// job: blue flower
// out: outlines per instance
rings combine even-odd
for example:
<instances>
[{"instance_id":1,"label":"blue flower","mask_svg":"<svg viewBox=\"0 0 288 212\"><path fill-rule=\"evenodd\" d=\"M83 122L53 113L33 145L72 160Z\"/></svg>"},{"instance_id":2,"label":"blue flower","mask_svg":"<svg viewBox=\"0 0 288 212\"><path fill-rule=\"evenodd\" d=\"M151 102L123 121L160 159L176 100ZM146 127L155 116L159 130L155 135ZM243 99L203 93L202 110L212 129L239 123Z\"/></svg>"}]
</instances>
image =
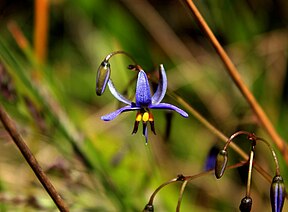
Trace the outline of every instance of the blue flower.
<instances>
[{"instance_id":1,"label":"blue flower","mask_svg":"<svg viewBox=\"0 0 288 212\"><path fill-rule=\"evenodd\" d=\"M165 95L167 88L167 77L163 66L161 63L159 71L159 81L157 89L153 96L151 96L150 88L148 78L145 72L138 66L131 67L139 71L137 81L136 87L135 102L129 100L118 92L114 86L110 78L108 84L109 89L113 96L120 101L127 105L113 112L108 114L101 117L102 120L106 121L110 121L114 119L119 115L124 112L131 111L137 111L136 117L132 134L137 132L140 121L142 121L143 127L143 133L147 144L148 137L147 128L147 124L149 121L152 131L155 135L154 120L151 110L149 109L161 109L172 110L178 112L182 116L186 118L189 117L187 113L181 109L171 104L161 102Z\"/></svg>"}]
</instances>

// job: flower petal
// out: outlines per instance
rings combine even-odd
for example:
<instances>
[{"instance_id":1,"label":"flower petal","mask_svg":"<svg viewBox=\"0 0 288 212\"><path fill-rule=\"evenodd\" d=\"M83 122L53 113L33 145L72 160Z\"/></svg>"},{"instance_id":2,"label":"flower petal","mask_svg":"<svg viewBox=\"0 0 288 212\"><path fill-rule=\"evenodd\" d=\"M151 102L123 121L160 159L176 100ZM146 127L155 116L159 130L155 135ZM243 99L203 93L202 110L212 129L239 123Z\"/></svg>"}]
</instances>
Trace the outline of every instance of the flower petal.
<instances>
[{"instance_id":1,"label":"flower petal","mask_svg":"<svg viewBox=\"0 0 288 212\"><path fill-rule=\"evenodd\" d=\"M139 110L141 108L139 107L132 107L129 105L124 107L123 107L115 111L105 115L100 118L105 121L110 121L114 119L120 114L123 112L135 110Z\"/></svg>"},{"instance_id":2,"label":"flower petal","mask_svg":"<svg viewBox=\"0 0 288 212\"><path fill-rule=\"evenodd\" d=\"M161 103L154 105L150 105L149 108L154 109L162 109L173 110L177 112L182 116L186 118L188 117L188 114L183 110L171 104L165 103Z\"/></svg>"},{"instance_id":3,"label":"flower petal","mask_svg":"<svg viewBox=\"0 0 288 212\"><path fill-rule=\"evenodd\" d=\"M130 105L132 102L126 98L121 94L117 91L111 79L109 79L108 84L109 89L111 93L115 98L124 103Z\"/></svg>"},{"instance_id":4,"label":"flower petal","mask_svg":"<svg viewBox=\"0 0 288 212\"><path fill-rule=\"evenodd\" d=\"M147 106L151 104L151 95L150 88L148 80L146 73L142 70L140 70L138 74L138 77L136 87L136 105L139 106Z\"/></svg>"},{"instance_id":5,"label":"flower petal","mask_svg":"<svg viewBox=\"0 0 288 212\"><path fill-rule=\"evenodd\" d=\"M204 170L207 171L214 169L215 169L216 157L217 159L218 152L221 150L215 145L213 145L210 150L206 158Z\"/></svg>"},{"instance_id":6,"label":"flower petal","mask_svg":"<svg viewBox=\"0 0 288 212\"><path fill-rule=\"evenodd\" d=\"M159 71L159 80L156 92L154 94L152 97L152 104L159 104L163 99L166 93L167 87L167 78L165 70L163 64L160 64Z\"/></svg>"}]
</instances>

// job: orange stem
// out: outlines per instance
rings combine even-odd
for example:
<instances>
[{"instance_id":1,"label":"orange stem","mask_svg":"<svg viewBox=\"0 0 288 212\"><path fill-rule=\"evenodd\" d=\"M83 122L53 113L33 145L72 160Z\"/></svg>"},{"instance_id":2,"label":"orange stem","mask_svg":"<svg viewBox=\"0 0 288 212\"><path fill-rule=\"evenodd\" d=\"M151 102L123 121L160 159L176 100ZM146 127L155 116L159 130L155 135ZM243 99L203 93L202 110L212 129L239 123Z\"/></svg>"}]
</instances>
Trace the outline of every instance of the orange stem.
<instances>
[{"instance_id":1,"label":"orange stem","mask_svg":"<svg viewBox=\"0 0 288 212\"><path fill-rule=\"evenodd\" d=\"M49 4L49 0L35 0L35 6L34 10L35 14L34 23L34 42L35 54L38 59L40 63L45 61L45 60L47 53L47 44L48 30Z\"/></svg>"}]
</instances>

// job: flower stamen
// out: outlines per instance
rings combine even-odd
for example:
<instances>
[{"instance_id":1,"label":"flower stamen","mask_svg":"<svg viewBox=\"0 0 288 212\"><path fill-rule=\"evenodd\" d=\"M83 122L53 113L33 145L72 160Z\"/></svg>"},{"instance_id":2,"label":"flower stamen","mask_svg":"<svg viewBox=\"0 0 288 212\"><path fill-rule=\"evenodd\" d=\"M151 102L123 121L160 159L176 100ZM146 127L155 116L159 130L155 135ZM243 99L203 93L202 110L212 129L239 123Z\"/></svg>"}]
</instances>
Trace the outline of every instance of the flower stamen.
<instances>
[{"instance_id":1,"label":"flower stamen","mask_svg":"<svg viewBox=\"0 0 288 212\"><path fill-rule=\"evenodd\" d=\"M142 117L142 121L144 122L147 122L148 121L150 117L150 113L146 111L146 113L145 111Z\"/></svg>"}]
</instances>

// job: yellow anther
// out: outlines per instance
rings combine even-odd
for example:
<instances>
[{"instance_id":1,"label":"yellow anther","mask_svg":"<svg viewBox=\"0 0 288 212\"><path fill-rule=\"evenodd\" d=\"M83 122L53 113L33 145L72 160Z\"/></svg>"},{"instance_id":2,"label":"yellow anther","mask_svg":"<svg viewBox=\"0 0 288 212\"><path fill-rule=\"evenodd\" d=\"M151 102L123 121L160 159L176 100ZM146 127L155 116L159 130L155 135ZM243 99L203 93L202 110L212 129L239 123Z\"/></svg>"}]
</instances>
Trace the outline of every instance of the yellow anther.
<instances>
[{"instance_id":1,"label":"yellow anther","mask_svg":"<svg viewBox=\"0 0 288 212\"><path fill-rule=\"evenodd\" d=\"M149 120L149 113L148 112L144 112L143 117L142 115L142 119L145 123L146 122Z\"/></svg>"},{"instance_id":2,"label":"yellow anther","mask_svg":"<svg viewBox=\"0 0 288 212\"><path fill-rule=\"evenodd\" d=\"M142 116L140 112L138 112L136 116L136 119L134 119L138 122L140 122L142 118Z\"/></svg>"}]
</instances>

